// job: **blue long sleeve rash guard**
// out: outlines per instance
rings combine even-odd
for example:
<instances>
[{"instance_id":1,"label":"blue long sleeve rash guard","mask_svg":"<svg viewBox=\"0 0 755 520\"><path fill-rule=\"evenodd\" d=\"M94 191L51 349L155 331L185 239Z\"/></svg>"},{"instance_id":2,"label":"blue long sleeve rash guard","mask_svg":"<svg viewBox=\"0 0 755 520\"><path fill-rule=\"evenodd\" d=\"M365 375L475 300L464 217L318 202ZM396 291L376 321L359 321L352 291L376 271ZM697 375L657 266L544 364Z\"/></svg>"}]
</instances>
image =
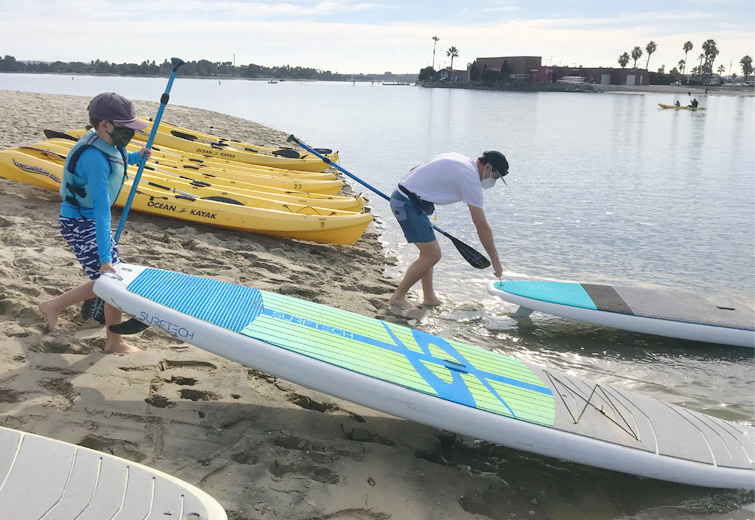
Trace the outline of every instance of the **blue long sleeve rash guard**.
<instances>
[{"instance_id":1,"label":"blue long sleeve rash guard","mask_svg":"<svg viewBox=\"0 0 755 520\"><path fill-rule=\"evenodd\" d=\"M109 162L105 155L94 147L89 147L83 151L76 165L75 170L76 175L86 180L87 189L92 193L93 208L81 208L63 200L61 207L60 216L66 218L86 218L95 220L96 239L100 264L112 261L111 213L110 208L116 202L110 200L108 192L108 181L111 171ZM138 151L127 154L128 164L138 164L141 160L141 155Z\"/></svg>"}]
</instances>

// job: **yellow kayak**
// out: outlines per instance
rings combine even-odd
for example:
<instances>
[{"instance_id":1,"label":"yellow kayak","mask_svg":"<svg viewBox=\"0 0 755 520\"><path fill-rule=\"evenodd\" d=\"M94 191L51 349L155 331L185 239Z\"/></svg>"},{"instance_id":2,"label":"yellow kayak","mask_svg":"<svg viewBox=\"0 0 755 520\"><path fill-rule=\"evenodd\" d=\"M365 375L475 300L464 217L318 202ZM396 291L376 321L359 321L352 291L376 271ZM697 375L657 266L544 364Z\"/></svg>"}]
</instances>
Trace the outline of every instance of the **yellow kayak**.
<instances>
[{"instance_id":1,"label":"yellow kayak","mask_svg":"<svg viewBox=\"0 0 755 520\"><path fill-rule=\"evenodd\" d=\"M172 148L165 146L157 146L153 145L153 157L184 164L189 164L197 168L211 168L229 172L233 171L252 174L261 174L281 176L303 177L310 179L336 179L336 174L328 172L312 172L280 168L240 162L216 157L210 157L197 153ZM84 129L73 129L61 134L73 138L78 139L88 130ZM145 142L133 139L127 147L128 151L136 151L142 148Z\"/></svg>"},{"instance_id":2,"label":"yellow kayak","mask_svg":"<svg viewBox=\"0 0 755 520\"><path fill-rule=\"evenodd\" d=\"M158 170L144 168L140 183L161 189L196 197L213 199L246 206L318 215L327 214L331 210L361 212L364 207L364 200L356 197L333 197L311 198L236 188L227 189L223 186L197 181ZM46 142L35 146L6 150L12 154L24 154L42 161L48 161L63 166L65 161L65 155L57 152ZM134 165L130 170L132 179Z\"/></svg>"},{"instance_id":3,"label":"yellow kayak","mask_svg":"<svg viewBox=\"0 0 755 520\"><path fill-rule=\"evenodd\" d=\"M269 152L295 150L289 147L282 148L249 143L189 129L161 120L157 131L194 141L201 140L211 143L225 143L232 146L246 148ZM334 162L338 162L338 153L328 149L314 149ZM151 118L140 118L149 125L144 132L149 134L153 122Z\"/></svg>"},{"instance_id":4,"label":"yellow kayak","mask_svg":"<svg viewBox=\"0 0 755 520\"><path fill-rule=\"evenodd\" d=\"M286 190L299 191L336 195L340 192L344 184L342 180L322 180L306 176L295 176L278 172L256 173L248 173L236 171L223 171L208 167L204 168L185 163L177 163L160 159L150 159L147 164L149 167L197 179L210 178L224 185L233 185L238 183L269 186ZM33 145L34 147L45 148L49 146L53 151L66 155L74 143L60 139L55 139ZM130 151L137 151L140 147L126 147Z\"/></svg>"},{"instance_id":5,"label":"yellow kayak","mask_svg":"<svg viewBox=\"0 0 755 520\"><path fill-rule=\"evenodd\" d=\"M197 140L191 140L168 133L164 133L157 130L152 144L204 155L210 157L214 157L252 164L304 171L321 172L327 169L329 165L317 156L307 153L301 154L292 150L282 150L270 151L257 147L236 146L223 142L208 142ZM139 141L146 142L150 135L149 128L136 131L134 139Z\"/></svg>"},{"instance_id":6,"label":"yellow kayak","mask_svg":"<svg viewBox=\"0 0 755 520\"><path fill-rule=\"evenodd\" d=\"M328 215L314 215L250 207L211 200L188 197L184 195L140 185L133 199L131 207L136 211L223 228L241 230L281 237L312 241L322 243L351 244L360 238L372 220L372 214L330 210ZM62 165L40 159L16 150L0 151L0 177L10 179L53 190L58 190L62 172ZM122 207L126 201L130 190L124 187L115 205Z\"/></svg>"},{"instance_id":7,"label":"yellow kayak","mask_svg":"<svg viewBox=\"0 0 755 520\"><path fill-rule=\"evenodd\" d=\"M679 110L679 109L696 111L697 110L706 110L706 108L704 107L679 106L659 103L659 106L664 109L675 109Z\"/></svg>"}]
</instances>

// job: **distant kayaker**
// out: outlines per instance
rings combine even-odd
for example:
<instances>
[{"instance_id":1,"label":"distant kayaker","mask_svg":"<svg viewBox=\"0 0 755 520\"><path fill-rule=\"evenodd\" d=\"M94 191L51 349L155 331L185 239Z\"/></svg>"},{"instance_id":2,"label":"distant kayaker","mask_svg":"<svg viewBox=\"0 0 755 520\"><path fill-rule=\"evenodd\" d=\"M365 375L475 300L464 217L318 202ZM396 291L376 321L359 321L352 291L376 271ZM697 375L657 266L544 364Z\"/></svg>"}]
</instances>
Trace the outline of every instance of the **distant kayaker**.
<instances>
[{"instance_id":1,"label":"distant kayaker","mask_svg":"<svg viewBox=\"0 0 755 520\"><path fill-rule=\"evenodd\" d=\"M408 292L417 282L422 281L424 306L438 306L441 302L433 289L433 268L441 260L441 250L429 218L434 211L434 204L444 205L462 202L467 204L479 238L491 261L495 276L502 275L502 268L494 241L494 237L483 210L483 190L491 188L508 173L509 165L504 155L497 151L486 151L476 160L457 153L444 153L412 169L400 182L390 199L391 208L402 229L407 241L414 244L419 250L419 258L409 266L404 277L389 300L390 304L406 310L414 310L418 307L407 299Z\"/></svg>"},{"instance_id":2,"label":"distant kayaker","mask_svg":"<svg viewBox=\"0 0 755 520\"><path fill-rule=\"evenodd\" d=\"M689 106L692 108L697 108L698 106L698 101L695 97L694 99L692 99L691 103Z\"/></svg>"},{"instance_id":3,"label":"distant kayaker","mask_svg":"<svg viewBox=\"0 0 755 520\"><path fill-rule=\"evenodd\" d=\"M676 108L677 107L680 107L680 101L677 100L675 103Z\"/></svg>"},{"instance_id":4,"label":"distant kayaker","mask_svg":"<svg viewBox=\"0 0 755 520\"><path fill-rule=\"evenodd\" d=\"M150 150L144 147L138 152L127 153L125 147L130 142L136 130L146 128L148 124L136 118L134 105L125 98L115 93L104 93L93 98L88 107L91 129L81 137L66 158L60 190L62 201L58 228L87 275L91 280L39 305L39 309L47 320L50 330L56 329L61 311L72 305L97 298L92 289L94 282L104 271L116 272L112 264L120 262L118 251L111 234L111 207L117 199L125 181L127 165L139 163L144 155L150 158ZM111 332L109 326L121 322L122 312L109 304L104 303L104 317L106 328L105 352L134 353L141 350L125 342L121 335Z\"/></svg>"}]
</instances>

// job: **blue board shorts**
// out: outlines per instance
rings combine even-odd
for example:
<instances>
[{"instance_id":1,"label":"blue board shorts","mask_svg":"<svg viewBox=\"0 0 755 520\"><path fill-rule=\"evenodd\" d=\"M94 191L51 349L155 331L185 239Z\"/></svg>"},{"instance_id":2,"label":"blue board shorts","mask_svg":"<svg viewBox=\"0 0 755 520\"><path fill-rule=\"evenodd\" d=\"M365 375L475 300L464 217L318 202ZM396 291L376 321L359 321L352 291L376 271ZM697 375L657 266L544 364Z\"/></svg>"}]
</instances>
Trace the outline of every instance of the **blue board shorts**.
<instances>
[{"instance_id":1,"label":"blue board shorts","mask_svg":"<svg viewBox=\"0 0 755 520\"><path fill-rule=\"evenodd\" d=\"M390 206L393 213L400 225L406 239L410 243L419 243L432 242L436 240L435 234L428 216L422 208L410 201L404 194L397 190L392 193L390 200Z\"/></svg>"},{"instance_id":2,"label":"blue board shorts","mask_svg":"<svg viewBox=\"0 0 755 520\"><path fill-rule=\"evenodd\" d=\"M87 276L92 280L99 278L101 265L100 262L96 238L95 223L94 219L84 219L59 217L59 228L62 235L84 270ZM117 263L121 261L118 252L117 246L111 237L111 247L112 263Z\"/></svg>"}]
</instances>

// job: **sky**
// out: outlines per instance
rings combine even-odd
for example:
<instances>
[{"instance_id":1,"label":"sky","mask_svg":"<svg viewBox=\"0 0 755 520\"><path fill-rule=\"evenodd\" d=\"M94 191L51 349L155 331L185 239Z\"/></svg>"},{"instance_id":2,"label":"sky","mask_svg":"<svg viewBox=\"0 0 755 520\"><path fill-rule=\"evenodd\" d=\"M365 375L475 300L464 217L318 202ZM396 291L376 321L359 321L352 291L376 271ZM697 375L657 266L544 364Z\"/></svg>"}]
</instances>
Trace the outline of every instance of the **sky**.
<instances>
[{"instance_id":1,"label":"sky","mask_svg":"<svg viewBox=\"0 0 755 520\"><path fill-rule=\"evenodd\" d=\"M541 56L544 64L593 67L618 67L618 57L638 46L645 52L637 66L646 67L647 53L643 50L652 39L658 48L650 58L649 69L654 71L664 64L667 72L684 58L683 43L692 41L688 69L697 64L703 41L714 39L720 52L714 67L722 66L741 75L739 61L744 55L755 56L755 0L455 0L254 0L0 0L0 56L10 55L19 60L62 61L159 62L175 56L187 61L202 60L269 66L284 65L308 67L342 73L416 73L423 67L434 65L436 69L450 65L449 47L459 49L453 68L464 68L477 57L512 56Z\"/></svg>"}]
</instances>

